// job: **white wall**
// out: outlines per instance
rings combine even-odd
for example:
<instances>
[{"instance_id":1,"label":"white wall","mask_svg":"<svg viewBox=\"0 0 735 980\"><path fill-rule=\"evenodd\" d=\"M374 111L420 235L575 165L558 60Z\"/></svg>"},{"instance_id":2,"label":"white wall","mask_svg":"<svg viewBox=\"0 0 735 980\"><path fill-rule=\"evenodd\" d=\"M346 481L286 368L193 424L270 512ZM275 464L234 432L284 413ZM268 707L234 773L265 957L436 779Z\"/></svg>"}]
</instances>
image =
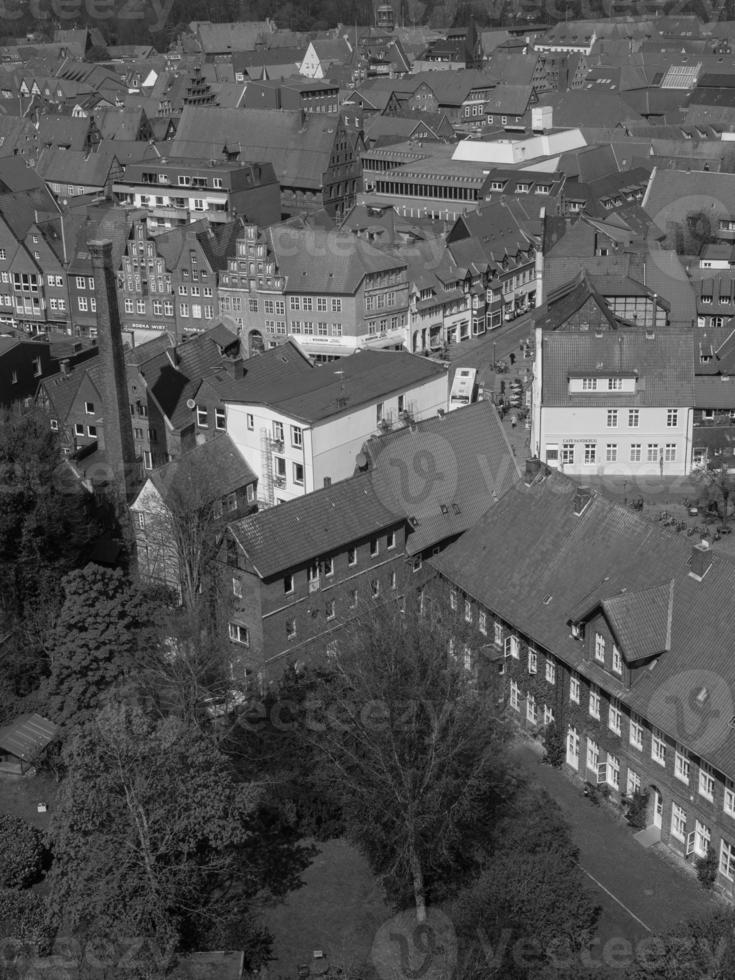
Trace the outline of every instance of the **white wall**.
<instances>
[{"instance_id":1,"label":"white wall","mask_svg":"<svg viewBox=\"0 0 735 980\"><path fill-rule=\"evenodd\" d=\"M631 428L628 424L628 406L621 405L618 411L618 427L607 427L607 407L568 407L552 408L542 406L540 412L540 432L538 446L541 459L546 461L548 445L557 445L561 459L562 442L575 443L575 462L564 466L564 473L582 476L587 475L687 475L690 470L692 411L686 407L678 407L678 423L676 427L667 427L667 408L639 408L639 426ZM660 460L666 444L675 444L677 458L672 462L648 462L647 445L658 444ZM584 442L594 442L598 450L595 465L584 464ZM617 444L617 461L611 462L606 461L606 445ZM633 444L641 444L641 462L630 461L630 451Z\"/></svg>"},{"instance_id":2,"label":"white wall","mask_svg":"<svg viewBox=\"0 0 735 980\"><path fill-rule=\"evenodd\" d=\"M379 432L376 401L338 416L334 416L312 426L261 405L227 404L226 409L227 431L259 479L259 499L265 502L290 499L323 487L325 476L336 482L354 474L356 457L366 440ZM417 421L436 416L439 409L448 410L449 373L445 372L403 392L405 406ZM284 429L284 449L277 454L286 459L286 482L284 487L274 489L271 501L267 498L265 466L272 465L272 456L265 460L262 447L262 435L264 431L272 438L274 421L282 422ZM383 400L383 417L392 417L396 424L401 424L398 418L398 394ZM297 485L293 479L293 462L304 463L304 485ZM302 428L303 449L292 446L291 428L294 424ZM247 414L253 415L253 430L247 427Z\"/></svg>"},{"instance_id":3,"label":"white wall","mask_svg":"<svg viewBox=\"0 0 735 980\"><path fill-rule=\"evenodd\" d=\"M346 415L333 419L314 427L312 434L312 453L315 490L323 486L324 477L330 477L334 482L352 475L355 469L355 459L365 441L371 436L379 433L377 414L377 401ZM446 373L404 392L405 406L412 414L416 421L436 416L439 409L448 410L449 377ZM398 417L398 395L383 400L383 417L393 419L395 425L402 425Z\"/></svg>"}]
</instances>

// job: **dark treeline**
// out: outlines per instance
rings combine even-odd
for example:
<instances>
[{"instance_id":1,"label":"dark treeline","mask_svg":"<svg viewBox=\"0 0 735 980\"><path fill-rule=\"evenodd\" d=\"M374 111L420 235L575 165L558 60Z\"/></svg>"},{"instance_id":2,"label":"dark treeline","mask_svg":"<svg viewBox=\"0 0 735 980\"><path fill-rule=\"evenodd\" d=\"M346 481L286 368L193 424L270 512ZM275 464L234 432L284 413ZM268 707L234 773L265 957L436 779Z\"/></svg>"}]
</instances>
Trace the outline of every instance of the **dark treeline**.
<instances>
[{"instance_id":1,"label":"dark treeline","mask_svg":"<svg viewBox=\"0 0 735 980\"><path fill-rule=\"evenodd\" d=\"M151 44L164 52L191 21L207 19L216 22L273 20L279 28L304 32L329 30L338 24L366 26L374 23L374 4L368 0L212 0L204 7L196 0L120 0L113 4L98 0L10 0L0 8L0 39L6 41L32 34L38 40L52 40L54 30L87 26L98 27L108 44ZM407 25L428 25L434 28L465 26L472 22L479 28L506 26L525 22L552 23L557 21L610 16L610 4L604 0L555 0L553 4L527 2L519 5L515 0L403 0L397 10L397 23ZM671 0L663 12L677 15L698 14L704 21L735 18L735 0L726 0L714 9L703 0ZM644 0L627 10L633 16L651 14Z\"/></svg>"}]
</instances>

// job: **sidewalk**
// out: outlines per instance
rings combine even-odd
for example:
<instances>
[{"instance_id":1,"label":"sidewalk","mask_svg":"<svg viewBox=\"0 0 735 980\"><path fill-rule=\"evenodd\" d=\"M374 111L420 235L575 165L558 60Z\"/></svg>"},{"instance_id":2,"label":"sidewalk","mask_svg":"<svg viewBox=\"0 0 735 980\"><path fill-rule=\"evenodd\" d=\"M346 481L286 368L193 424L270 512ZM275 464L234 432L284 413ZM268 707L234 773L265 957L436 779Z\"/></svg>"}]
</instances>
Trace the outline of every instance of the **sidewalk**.
<instances>
[{"instance_id":1,"label":"sidewalk","mask_svg":"<svg viewBox=\"0 0 735 980\"><path fill-rule=\"evenodd\" d=\"M570 826L573 838L580 852L580 865L590 880L590 888L604 909L597 933L601 944L612 938L624 938L633 944L652 933L674 932L682 921L698 917L719 906L721 900L701 889L695 876L677 865L673 856L660 844L647 849L635 841L631 829L604 804L596 806L583 797L581 787L573 782L561 771L540 763L540 746L524 740L513 746L512 754L527 771L534 783L541 785L558 804ZM594 885L592 879L603 886L607 893Z\"/></svg>"}]
</instances>

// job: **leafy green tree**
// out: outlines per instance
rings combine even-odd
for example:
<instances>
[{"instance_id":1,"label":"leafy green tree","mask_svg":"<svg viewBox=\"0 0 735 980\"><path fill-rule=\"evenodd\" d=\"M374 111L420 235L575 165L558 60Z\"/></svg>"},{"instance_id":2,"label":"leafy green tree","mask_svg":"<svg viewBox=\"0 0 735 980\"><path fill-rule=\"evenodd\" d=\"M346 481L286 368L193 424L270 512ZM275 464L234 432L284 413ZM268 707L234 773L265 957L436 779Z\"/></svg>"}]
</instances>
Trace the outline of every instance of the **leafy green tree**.
<instances>
[{"instance_id":1,"label":"leafy green tree","mask_svg":"<svg viewBox=\"0 0 735 980\"><path fill-rule=\"evenodd\" d=\"M23 943L31 943L43 955L48 954L56 929L56 917L51 906L47 902L45 897L32 890L20 890L0 887L0 937L10 937ZM4 959L7 954L7 949L4 953Z\"/></svg>"},{"instance_id":2,"label":"leafy green tree","mask_svg":"<svg viewBox=\"0 0 735 980\"><path fill-rule=\"evenodd\" d=\"M496 846L480 875L460 893L451 909L461 947L462 980L478 980L491 974L514 980L559 975L560 965L573 959L577 977L581 973L578 953L589 940L599 912L584 887L584 879L578 865L578 851L571 840L568 827L555 803L545 792L527 788L519 792L508 812L496 825Z\"/></svg>"},{"instance_id":3,"label":"leafy green tree","mask_svg":"<svg viewBox=\"0 0 735 980\"><path fill-rule=\"evenodd\" d=\"M563 731L555 720L548 724L544 730L544 750L545 748L544 761L555 768L561 768L565 758L565 739Z\"/></svg>"},{"instance_id":4,"label":"leafy green tree","mask_svg":"<svg viewBox=\"0 0 735 980\"><path fill-rule=\"evenodd\" d=\"M676 932L653 938L645 953L639 953L636 962L625 974L626 980L717 980L733 980L735 976L735 914L731 908L716 910L708 915L686 922Z\"/></svg>"},{"instance_id":5,"label":"leafy green tree","mask_svg":"<svg viewBox=\"0 0 735 980\"><path fill-rule=\"evenodd\" d=\"M318 750L313 738L313 729L321 727L319 691L325 677L319 670L297 671L289 667L275 685L261 698L247 700L234 715L234 721L223 733L220 745L232 760L242 779L265 782L265 793L272 806L281 812L284 820L305 838L324 840L343 836L344 828L341 807L330 778L321 771Z\"/></svg>"},{"instance_id":6,"label":"leafy green tree","mask_svg":"<svg viewBox=\"0 0 735 980\"><path fill-rule=\"evenodd\" d=\"M44 856L43 835L39 830L26 823L23 819L7 814L0 814L0 887L25 888L39 880L41 876Z\"/></svg>"},{"instance_id":7,"label":"leafy green tree","mask_svg":"<svg viewBox=\"0 0 735 980\"><path fill-rule=\"evenodd\" d=\"M268 814L261 809L259 788L234 780L231 765L212 740L174 717L153 722L142 710L109 703L94 722L76 729L65 749L68 774L63 783L49 831L55 860L49 875L51 903L64 910L72 927L115 938L127 936L152 937L160 948L245 948L250 968L257 967L267 955L270 941L257 916L265 898L297 886L305 861L297 844L281 835L268 833Z\"/></svg>"},{"instance_id":8,"label":"leafy green tree","mask_svg":"<svg viewBox=\"0 0 735 980\"><path fill-rule=\"evenodd\" d=\"M312 732L320 750L323 775L332 781L342 806L348 835L361 847L394 901L402 907L415 906L418 923L425 921L427 903L443 898L481 866L493 821L514 782L504 761L505 730L485 697L477 693L463 665L448 653L450 634L435 615L422 615L410 605L402 615L397 605L370 609L347 630L330 677L320 690L321 710L312 715Z\"/></svg>"},{"instance_id":9,"label":"leafy green tree","mask_svg":"<svg viewBox=\"0 0 735 980\"><path fill-rule=\"evenodd\" d=\"M39 609L45 614L41 629L53 619L61 596L59 581L64 574L78 566L84 552L101 530L93 511L91 497L76 484L65 477L57 436L50 429L47 416L38 410L20 415L7 413L0 420L0 594L5 614L13 620L39 621Z\"/></svg>"},{"instance_id":10,"label":"leafy green tree","mask_svg":"<svg viewBox=\"0 0 735 980\"><path fill-rule=\"evenodd\" d=\"M44 689L44 710L57 723L70 726L90 720L113 688L134 677L137 672L160 656L157 644L160 638L155 625L157 610L121 572L90 564L83 569L71 573L63 579L64 600L50 644L50 673Z\"/></svg>"}]
</instances>

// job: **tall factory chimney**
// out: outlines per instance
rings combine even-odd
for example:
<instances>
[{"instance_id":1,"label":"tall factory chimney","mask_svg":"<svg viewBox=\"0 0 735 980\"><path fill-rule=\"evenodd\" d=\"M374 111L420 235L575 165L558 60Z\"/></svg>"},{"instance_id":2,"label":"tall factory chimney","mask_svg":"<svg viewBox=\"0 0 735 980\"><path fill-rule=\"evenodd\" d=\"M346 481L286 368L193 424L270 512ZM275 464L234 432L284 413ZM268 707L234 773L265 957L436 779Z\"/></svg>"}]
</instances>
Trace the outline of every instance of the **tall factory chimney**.
<instances>
[{"instance_id":1,"label":"tall factory chimney","mask_svg":"<svg viewBox=\"0 0 735 980\"><path fill-rule=\"evenodd\" d=\"M112 261L112 243L108 239L88 242L94 276L99 355L104 416L103 421L104 440L111 485L115 490L119 506L127 512L127 507L139 483L129 404L126 369L122 338L122 330L117 299L115 276Z\"/></svg>"}]
</instances>

